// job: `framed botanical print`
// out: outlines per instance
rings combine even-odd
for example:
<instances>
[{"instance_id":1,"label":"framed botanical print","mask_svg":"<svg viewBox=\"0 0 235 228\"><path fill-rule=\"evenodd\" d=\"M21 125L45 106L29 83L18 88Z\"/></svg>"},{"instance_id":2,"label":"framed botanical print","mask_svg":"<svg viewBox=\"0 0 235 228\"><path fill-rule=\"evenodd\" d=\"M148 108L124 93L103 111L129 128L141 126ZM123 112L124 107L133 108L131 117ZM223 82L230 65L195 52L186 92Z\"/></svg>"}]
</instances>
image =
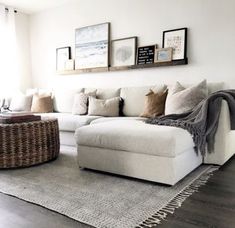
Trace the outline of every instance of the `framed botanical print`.
<instances>
[{"instance_id":1,"label":"framed botanical print","mask_svg":"<svg viewBox=\"0 0 235 228\"><path fill-rule=\"evenodd\" d=\"M120 66L128 66L135 65L136 63L136 57L137 41L137 37L131 37L127 38L124 38L120 39L112 40L111 45L111 66L115 67Z\"/></svg>"},{"instance_id":2,"label":"framed botanical print","mask_svg":"<svg viewBox=\"0 0 235 228\"><path fill-rule=\"evenodd\" d=\"M75 30L75 69L84 69L102 67L108 67L109 65L109 47L110 27L110 23L104 23L100 24L79 28Z\"/></svg>"},{"instance_id":3,"label":"framed botanical print","mask_svg":"<svg viewBox=\"0 0 235 228\"><path fill-rule=\"evenodd\" d=\"M163 48L167 48L172 47L173 49L173 54L172 59L175 60L179 60L186 59L187 57L187 28L179 28L181 29L177 29L165 31L163 33L163 42L162 46Z\"/></svg>"},{"instance_id":4,"label":"framed botanical print","mask_svg":"<svg viewBox=\"0 0 235 228\"><path fill-rule=\"evenodd\" d=\"M57 48L56 51L56 70L58 71L62 71L66 69L66 63L70 58L71 60L71 47L60 47L62 48Z\"/></svg>"}]
</instances>

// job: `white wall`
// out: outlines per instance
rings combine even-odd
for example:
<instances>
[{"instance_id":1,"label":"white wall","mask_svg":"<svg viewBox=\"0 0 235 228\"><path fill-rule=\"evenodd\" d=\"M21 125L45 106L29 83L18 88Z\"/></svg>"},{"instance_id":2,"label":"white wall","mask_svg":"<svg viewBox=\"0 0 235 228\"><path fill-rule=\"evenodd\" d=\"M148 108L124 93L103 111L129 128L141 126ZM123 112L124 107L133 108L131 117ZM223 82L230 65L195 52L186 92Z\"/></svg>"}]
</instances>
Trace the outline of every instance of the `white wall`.
<instances>
[{"instance_id":1,"label":"white wall","mask_svg":"<svg viewBox=\"0 0 235 228\"><path fill-rule=\"evenodd\" d=\"M32 78L34 87L81 87L85 86L90 87L102 87L135 86L153 84L160 82L172 82L176 80L188 82L193 82L206 78L210 81L224 81L229 85L235 87L235 47L234 43L235 39L235 0L128 0L77 0L76 4L66 6L50 10L35 14L30 17L30 31L32 66ZM111 35L112 39L133 36L139 36L139 45L147 45L156 43L161 45L162 39L162 31L176 28L185 27L189 27L188 48L189 65L181 66L155 68L149 69L114 72L95 73L66 76L56 75L55 71L56 55L56 48L66 46L72 46L74 56L74 47L75 29L84 26L96 24L103 22L111 22Z\"/></svg>"},{"instance_id":2,"label":"white wall","mask_svg":"<svg viewBox=\"0 0 235 228\"><path fill-rule=\"evenodd\" d=\"M16 36L16 40L18 52L19 68L20 84L20 88L23 92L26 88L32 87L31 67L30 54L30 49L29 28L29 16L18 11L15 15L15 20Z\"/></svg>"}]
</instances>

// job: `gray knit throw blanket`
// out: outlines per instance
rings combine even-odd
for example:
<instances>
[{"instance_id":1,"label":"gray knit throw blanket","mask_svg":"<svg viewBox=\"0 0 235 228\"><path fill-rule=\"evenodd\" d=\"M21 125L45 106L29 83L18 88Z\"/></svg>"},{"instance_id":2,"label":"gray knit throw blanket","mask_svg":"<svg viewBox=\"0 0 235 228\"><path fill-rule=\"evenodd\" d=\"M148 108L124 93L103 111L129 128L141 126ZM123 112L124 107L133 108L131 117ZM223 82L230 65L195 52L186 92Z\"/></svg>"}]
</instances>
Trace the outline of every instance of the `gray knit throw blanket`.
<instances>
[{"instance_id":1,"label":"gray knit throw blanket","mask_svg":"<svg viewBox=\"0 0 235 228\"><path fill-rule=\"evenodd\" d=\"M229 107L230 115L231 130L235 130L235 90L223 90L210 94L207 98L202 101L190 112L185 113L181 114L174 114L152 118L146 120L146 123L151 124L171 126L178 127L182 128L188 131L193 136L193 140L195 144L195 149L197 152L200 151L202 155L205 155L206 151L211 152L214 150L214 140L218 125L221 108L222 101L223 99L227 101Z\"/></svg>"}]
</instances>

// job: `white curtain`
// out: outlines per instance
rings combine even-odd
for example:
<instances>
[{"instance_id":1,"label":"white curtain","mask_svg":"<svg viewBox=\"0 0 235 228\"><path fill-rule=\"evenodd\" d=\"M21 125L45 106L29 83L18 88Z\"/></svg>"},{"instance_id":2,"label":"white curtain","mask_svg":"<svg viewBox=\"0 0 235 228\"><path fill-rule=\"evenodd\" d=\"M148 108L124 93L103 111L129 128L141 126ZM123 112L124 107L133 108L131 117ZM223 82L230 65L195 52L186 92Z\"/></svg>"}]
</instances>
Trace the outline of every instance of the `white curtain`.
<instances>
[{"instance_id":1,"label":"white curtain","mask_svg":"<svg viewBox=\"0 0 235 228\"><path fill-rule=\"evenodd\" d=\"M6 97L13 93L14 91L18 89L19 85L19 77L18 72L19 72L18 68L17 53L16 36L15 29L15 14L14 9L10 8L9 6L7 11L5 7L6 6L0 5L0 96L2 97Z\"/></svg>"}]
</instances>

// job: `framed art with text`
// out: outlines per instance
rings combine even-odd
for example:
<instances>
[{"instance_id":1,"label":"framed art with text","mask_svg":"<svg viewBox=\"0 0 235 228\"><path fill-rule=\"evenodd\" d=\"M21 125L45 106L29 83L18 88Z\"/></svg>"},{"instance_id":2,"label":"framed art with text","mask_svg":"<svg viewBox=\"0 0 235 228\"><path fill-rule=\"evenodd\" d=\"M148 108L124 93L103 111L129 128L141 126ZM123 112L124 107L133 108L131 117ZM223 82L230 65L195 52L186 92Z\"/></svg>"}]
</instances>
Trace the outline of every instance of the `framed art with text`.
<instances>
[{"instance_id":1,"label":"framed art with text","mask_svg":"<svg viewBox=\"0 0 235 228\"><path fill-rule=\"evenodd\" d=\"M82 69L102 67L108 67L109 65L109 47L110 27L110 23L101 23L103 24L99 24L85 27L79 28L75 30L75 69Z\"/></svg>"},{"instance_id":2,"label":"framed art with text","mask_svg":"<svg viewBox=\"0 0 235 228\"><path fill-rule=\"evenodd\" d=\"M120 39L114 40L112 40L111 45L111 66L115 67L120 66L128 66L135 65L136 61L136 55L137 41L137 37L131 37L127 38Z\"/></svg>"},{"instance_id":3,"label":"framed art with text","mask_svg":"<svg viewBox=\"0 0 235 228\"><path fill-rule=\"evenodd\" d=\"M56 70L58 71L62 71L66 69L66 63L70 58L71 60L71 47L63 47L61 48L57 48L56 51Z\"/></svg>"},{"instance_id":4,"label":"framed art with text","mask_svg":"<svg viewBox=\"0 0 235 228\"><path fill-rule=\"evenodd\" d=\"M150 46L146 46L138 47L137 62L138 65L143 64L150 64L154 63L154 60L155 50L157 47L157 45L148 45Z\"/></svg>"},{"instance_id":5,"label":"framed art with text","mask_svg":"<svg viewBox=\"0 0 235 228\"><path fill-rule=\"evenodd\" d=\"M163 42L162 46L163 48L167 48L171 47L173 48L173 52L172 59L175 60L179 60L186 59L187 57L187 28L179 28L181 29L177 29L165 31L163 33Z\"/></svg>"}]
</instances>

